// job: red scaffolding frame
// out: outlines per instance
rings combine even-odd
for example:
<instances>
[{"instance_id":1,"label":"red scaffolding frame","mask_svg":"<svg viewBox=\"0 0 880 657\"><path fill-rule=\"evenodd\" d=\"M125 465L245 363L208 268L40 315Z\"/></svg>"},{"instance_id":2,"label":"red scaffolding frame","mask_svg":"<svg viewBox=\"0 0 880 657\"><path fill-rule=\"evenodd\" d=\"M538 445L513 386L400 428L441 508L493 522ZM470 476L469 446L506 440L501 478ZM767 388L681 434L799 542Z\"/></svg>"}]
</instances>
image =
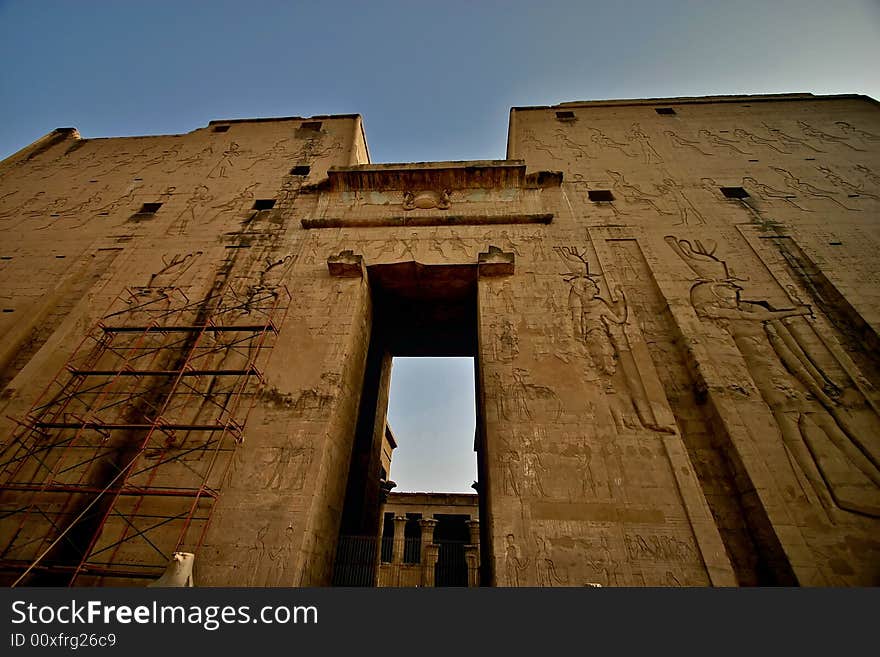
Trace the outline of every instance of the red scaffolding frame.
<instances>
[{"instance_id":1,"label":"red scaffolding frame","mask_svg":"<svg viewBox=\"0 0 880 657\"><path fill-rule=\"evenodd\" d=\"M23 576L48 575L47 583L94 584L160 576L174 551L197 552L205 539L212 513L262 382L261 371L289 306L291 297L286 287L256 285L246 281L240 285L230 284L204 298L191 302L184 288L127 288L88 335L35 402L0 455L0 568Z\"/></svg>"}]
</instances>

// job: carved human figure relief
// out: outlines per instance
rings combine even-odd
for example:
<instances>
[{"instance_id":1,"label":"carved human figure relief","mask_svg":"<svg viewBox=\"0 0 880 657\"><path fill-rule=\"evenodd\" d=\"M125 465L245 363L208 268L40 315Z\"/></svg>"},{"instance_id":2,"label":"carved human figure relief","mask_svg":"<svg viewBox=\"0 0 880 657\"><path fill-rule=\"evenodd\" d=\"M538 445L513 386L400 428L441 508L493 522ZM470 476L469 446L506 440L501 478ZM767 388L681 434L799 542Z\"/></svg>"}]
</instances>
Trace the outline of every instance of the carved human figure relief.
<instances>
[{"instance_id":1,"label":"carved human figure relief","mask_svg":"<svg viewBox=\"0 0 880 657\"><path fill-rule=\"evenodd\" d=\"M730 140L705 129L698 130L698 135L702 141L717 147L733 152L744 155L750 155L751 153L740 149L737 145L738 144L737 140Z\"/></svg>"},{"instance_id":2,"label":"carved human figure relief","mask_svg":"<svg viewBox=\"0 0 880 657\"><path fill-rule=\"evenodd\" d=\"M647 164L662 162L663 159L653 146L647 134L644 133L639 123L633 123L626 135L627 140L632 144L637 145L642 155L643 160Z\"/></svg>"},{"instance_id":3,"label":"carved human figure relief","mask_svg":"<svg viewBox=\"0 0 880 657\"><path fill-rule=\"evenodd\" d=\"M186 233L190 223L195 224L197 218L204 206L211 202L213 198L208 187L204 185L196 185L187 200L184 207L169 227L168 234L175 234L182 235Z\"/></svg>"},{"instance_id":4,"label":"carved human figure relief","mask_svg":"<svg viewBox=\"0 0 880 657\"><path fill-rule=\"evenodd\" d=\"M536 547L535 558L535 568L537 585L543 587L551 587L559 585L565 585L569 582L567 575L561 574L552 557L552 544L548 547L548 542L543 536L535 536Z\"/></svg>"},{"instance_id":5,"label":"carved human figure relief","mask_svg":"<svg viewBox=\"0 0 880 657\"><path fill-rule=\"evenodd\" d=\"M692 150L706 156L713 156L714 154L700 148L702 142L687 139L670 130L666 130L664 133L675 148L683 148Z\"/></svg>"},{"instance_id":6,"label":"carved human figure relief","mask_svg":"<svg viewBox=\"0 0 880 657\"><path fill-rule=\"evenodd\" d=\"M505 537L505 555L504 559L505 579L506 585L510 587L517 587L521 586L521 574L528 569L530 561L529 557L523 558L522 554L516 543L515 535L511 533Z\"/></svg>"},{"instance_id":7,"label":"carved human figure relief","mask_svg":"<svg viewBox=\"0 0 880 657\"><path fill-rule=\"evenodd\" d=\"M561 128L557 128L554 133L561 146L572 154L576 160L587 159L585 160L596 159L596 156L590 152L589 147L576 141L570 137L567 131Z\"/></svg>"},{"instance_id":8,"label":"carved human figure relief","mask_svg":"<svg viewBox=\"0 0 880 657\"><path fill-rule=\"evenodd\" d=\"M783 150L783 149L779 147L780 143L777 139L771 139L765 138L743 129L738 128L734 130L734 134L739 140L747 142L754 145L766 147L783 154L791 154L792 151Z\"/></svg>"},{"instance_id":9,"label":"carved human figure relief","mask_svg":"<svg viewBox=\"0 0 880 657\"><path fill-rule=\"evenodd\" d=\"M657 190L666 197L670 199L672 203L677 210L680 218L676 225L689 225L693 223L698 225L705 224L705 220L691 200L685 195L683 187L670 178L665 178L661 185L656 186Z\"/></svg>"},{"instance_id":10,"label":"carved human figure relief","mask_svg":"<svg viewBox=\"0 0 880 657\"><path fill-rule=\"evenodd\" d=\"M785 181L785 185L795 192L831 201L840 207L847 210L860 211L858 208L852 208L847 206L835 198L832 192L817 187L796 177L791 171L778 167L769 167L783 177Z\"/></svg>"},{"instance_id":11,"label":"carved human figure relief","mask_svg":"<svg viewBox=\"0 0 880 657\"><path fill-rule=\"evenodd\" d=\"M224 213L230 213L246 209L250 206L254 198L254 190L260 183L253 183L243 188L239 193L226 202L212 207L212 209L217 211L204 223L212 223Z\"/></svg>"},{"instance_id":12,"label":"carved human figure relief","mask_svg":"<svg viewBox=\"0 0 880 657\"><path fill-rule=\"evenodd\" d=\"M848 137L842 137L819 130L804 121L797 121L798 125L802 133L807 137L812 138L827 144L836 145L840 145L855 151L863 152L865 149L855 147L848 142Z\"/></svg>"},{"instance_id":13,"label":"carved human figure relief","mask_svg":"<svg viewBox=\"0 0 880 657\"><path fill-rule=\"evenodd\" d=\"M880 195L870 193L866 191L861 187L845 179L836 172L828 167L820 166L817 168L830 184L840 189L849 195L853 195L871 198L876 200L880 200Z\"/></svg>"},{"instance_id":14,"label":"carved human figure relief","mask_svg":"<svg viewBox=\"0 0 880 657\"><path fill-rule=\"evenodd\" d=\"M751 193L756 195L760 198L771 203L777 202L782 202L795 208L800 211L809 212L814 211L804 207L793 200L796 196L784 190L779 189L763 183L752 177L742 177L742 185Z\"/></svg>"},{"instance_id":15,"label":"carved human figure relief","mask_svg":"<svg viewBox=\"0 0 880 657\"><path fill-rule=\"evenodd\" d=\"M164 170L167 173L174 173L183 168L195 168L202 164L202 162L214 154L213 144L209 144L194 154L182 159L176 161L172 167Z\"/></svg>"},{"instance_id":16,"label":"carved human figure relief","mask_svg":"<svg viewBox=\"0 0 880 657\"><path fill-rule=\"evenodd\" d=\"M841 384L820 367L822 360L811 345L815 342L805 334L814 332L811 307L794 298L791 307L775 308L767 299L744 299L742 281L730 275L726 262L716 255L716 246L667 235L666 242L699 277L690 290L691 302L699 318L713 322L728 332L742 355L751 377L775 419L790 462L799 479L807 482L804 492L808 499L819 501L833 523L837 509L880 517L880 462L874 444L880 428L880 418L859 416L857 421L845 403ZM846 386L852 396L854 387Z\"/></svg>"},{"instance_id":17,"label":"carved human figure relief","mask_svg":"<svg viewBox=\"0 0 880 657\"><path fill-rule=\"evenodd\" d=\"M869 168L863 165L857 164L854 168L868 181L869 181L876 187L880 188L880 176L875 173Z\"/></svg>"},{"instance_id":18,"label":"carved human figure relief","mask_svg":"<svg viewBox=\"0 0 880 657\"><path fill-rule=\"evenodd\" d=\"M627 157L637 157L635 154L631 153L627 150L627 144L622 143L614 140L599 129L590 127L589 129L592 133L590 139L597 147L609 150L615 150L623 154Z\"/></svg>"},{"instance_id":19,"label":"carved human figure relief","mask_svg":"<svg viewBox=\"0 0 880 657\"><path fill-rule=\"evenodd\" d=\"M210 178L223 178L228 177L227 173L234 168L236 159L246 151L242 151L239 144L233 141L223 152L221 157L217 164L211 169L207 175Z\"/></svg>"},{"instance_id":20,"label":"carved human figure relief","mask_svg":"<svg viewBox=\"0 0 880 657\"><path fill-rule=\"evenodd\" d=\"M516 327L514 323L509 320L505 319L490 325L493 330L493 336L492 349L494 359L498 362L510 362L514 360L519 353L519 341Z\"/></svg>"},{"instance_id":21,"label":"carved human figure relief","mask_svg":"<svg viewBox=\"0 0 880 657\"><path fill-rule=\"evenodd\" d=\"M242 169L245 171L250 171L257 165L263 162L273 159L285 156L287 149L289 138L282 138L284 139L277 140L269 149L260 151L256 156L252 157L250 165Z\"/></svg>"},{"instance_id":22,"label":"carved human figure relief","mask_svg":"<svg viewBox=\"0 0 880 657\"><path fill-rule=\"evenodd\" d=\"M575 339L583 345L587 362L585 378L601 384L619 431L644 428L671 433L675 428L657 422L645 394L639 371L633 356L626 330L629 312L625 293L621 287L615 287L609 301L603 297L597 282L600 275L591 273L585 251L580 251L575 247L553 247L559 255L569 266L571 271L562 277L570 285L568 302Z\"/></svg>"},{"instance_id":23,"label":"carved human figure relief","mask_svg":"<svg viewBox=\"0 0 880 657\"><path fill-rule=\"evenodd\" d=\"M844 121L836 121L835 124L839 130L845 134L849 138L856 138L864 141L865 142L880 142L880 135L875 134L857 128L851 123Z\"/></svg>"},{"instance_id":24,"label":"carved human figure relief","mask_svg":"<svg viewBox=\"0 0 880 657\"><path fill-rule=\"evenodd\" d=\"M764 126L773 139L775 139L788 148L793 148L800 147L808 149L814 152L821 153L826 152L817 148L807 141L784 132L780 129L764 123Z\"/></svg>"},{"instance_id":25,"label":"carved human figure relief","mask_svg":"<svg viewBox=\"0 0 880 657\"><path fill-rule=\"evenodd\" d=\"M659 214L670 214L658 207L654 200L658 198L656 194L649 194L638 187L629 183L621 172L606 170L606 172L612 180L612 190L619 196L629 203L640 203L648 205L654 209Z\"/></svg>"}]
</instances>

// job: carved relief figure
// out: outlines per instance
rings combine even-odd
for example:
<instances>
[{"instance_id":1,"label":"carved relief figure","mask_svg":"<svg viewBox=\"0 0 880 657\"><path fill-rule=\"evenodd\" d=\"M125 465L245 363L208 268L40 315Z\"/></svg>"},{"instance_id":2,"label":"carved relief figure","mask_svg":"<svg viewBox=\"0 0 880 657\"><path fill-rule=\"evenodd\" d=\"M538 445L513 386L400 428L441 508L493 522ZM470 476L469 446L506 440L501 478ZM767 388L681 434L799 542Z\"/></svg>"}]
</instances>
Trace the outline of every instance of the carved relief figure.
<instances>
[{"instance_id":1,"label":"carved relief figure","mask_svg":"<svg viewBox=\"0 0 880 657\"><path fill-rule=\"evenodd\" d=\"M173 144L167 149L152 157L145 162L138 171L138 175L150 167L160 164L165 161L171 159L176 159L183 147L183 142L178 142Z\"/></svg>"},{"instance_id":2,"label":"carved relief figure","mask_svg":"<svg viewBox=\"0 0 880 657\"><path fill-rule=\"evenodd\" d=\"M529 557L523 559L517 545L513 534L506 535L506 541L504 565L505 569L505 582L508 587L520 587L520 574L529 567Z\"/></svg>"},{"instance_id":3,"label":"carved relief figure","mask_svg":"<svg viewBox=\"0 0 880 657\"><path fill-rule=\"evenodd\" d=\"M645 163L649 164L657 162L662 162L662 158L652 145L648 136L643 131L638 123L633 123L626 136L627 140L631 143L637 143L641 152Z\"/></svg>"},{"instance_id":4,"label":"carved relief figure","mask_svg":"<svg viewBox=\"0 0 880 657\"><path fill-rule=\"evenodd\" d=\"M743 129L735 129L734 133L740 140L744 140L752 144L760 146L764 146L782 154L791 154L791 151L782 150L774 144L780 143L777 140L764 138Z\"/></svg>"},{"instance_id":5,"label":"carved relief figure","mask_svg":"<svg viewBox=\"0 0 880 657\"><path fill-rule=\"evenodd\" d=\"M853 137L870 142L880 142L880 136L857 128L849 122L843 121L836 121L835 124L841 132L845 133L849 137Z\"/></svg>"},{"instance_id":6,"label":"carved relief figure","mask_svg":"<svg viewBox=\"0 0 880 657\"><path fill-rule=\"evenodd\" d=\"M848 138L836 136L816 129L804 121L797 121L799 126L804 135L832 145L841 145L856 151L864 152L864 150L853 146L847 142Z\"/></svg>"},{"instance_id":7,"label":"carved relief figure","mask_svg":"<svg viewBox=\"0 0 880 657\"><path fill-rule=\"evenodd\" d=\"M490 325L495 331L493 335L493 355L496 361L501 362L509 362L514 360L519 353L518 338L516 327L513 323L508 320L502 320L501 322Z\"/></svg>"},{"instance_id":8,"label":"carved relief figure","mask_svg":"<svg viewBox=\"0 0 880 657\"><path fill-rule=\"evenodd\" d=\"M582 343L591 366L586 373L588 380L596 380L596 373L602 381L606 396L619 429L644 427L663 432L674 432L674 428L659 423L654 416L644 392L644 388L625 330L628 318L628 308L625 294L619 286L613 290L618 299L611 298L610 302L602 297L596 280L600 275L590 273L586 255L574 247L554 247L562 259L571 265L580 264L584 269L580 272L575 269L562 277L570 284L569 306L576 339ZM628 400L617 396L621 391ZM633 407L637 413L635 418L632 413ZM618 362L622 366L618 372Z\"/></svg>"},{"instance_id":9,"label":"carved relief figure","mask_svg":"<svg viewBox=\"0 0 880 657\"><path fill-rule=\"evenodd\" d=\"M107 215L111 214L122 207L129 207L133 204L135 194L138 189L138 185L133 185L127 193L106 205L98 208L94 211L94 215L102 214Z\"/></svg>"},{"instance_id":10,"label":"carved relief figure","mask_svg":"<svg viewBox=\"0 0 880 657\"><path fill-rule=\"evenodd\" d=\"M534 132L530 129L526 128L521 131L523 145L529 147L534 151L538 151L542 152L552 160L560 160L555 151L551 146L537 138Z\"/></svg>"},{"instance_id":11,"label":"carved relief figure","mask_svg":"<svg viewBox=\"0 0 880 657\"><path fill-rule=\"evenodd\" d=\"M858 164L854 167L859 173L873 184L878 187L880 187L880 177L867 167L863 165Z\"/></svg>"},{"instance_id":12,"label":"carved relief figure","mask_svg":"<svg viewBox=\"0 0 880 657\"><path fill-rule=\"evenodd\" d=\"M707 156L713 156L713 154L705 151L700 148L701 143L697 141L693 141L683 138L673 131L667 130L663 132L669 139L675 148L688 148Z\"/></svg>"},{"instance_id":13,"label":"carved relief figure","mask_svg":"<svg viewBox=\"0 0 880 657\"><path fill-rule=\"evenodd\" d=\"M555 392L548 387L534 384L528 381L528 371L521 368L515 368L513 372L513 383L503 388L503 395L501 399L501 415L508 420L533 420L531 405L538 404L543 406L545 412L554 420L558 419L562 411L562 404Z\"/></svg>"},{"instance_id":14,"label":"carved relief figure","mask_svg":"<svg viewBox=\"0 0 880 657\"><path fill-rule=\"evenodd\" d=\"M551 556L550 548L548 548L546 539L540 535L535 537L536 542L535 565L537 585L543 587L551 587L557 585L564 585L568 582L568 577L562 577L557 571L556 566Z\"/></svg>"},{"instance_id":15,"label":"carved relief figure","mask_svg":"<svg viewBox=\"0 0 880 657\"><path fill-rule=\"evenodd\" d=\"M254 198L254 190L260 183L252 183L244 188L235 196L225 203L212 207L212 209L218 211L205 223L211 223L223 214L229 212L233 212L244 209L244 207L250 205Z\"/></svg>"},{"instance_id":16,"label":"carved relief figure","mask_svg":"<svg viewBox=\"0 0 880 657\"><path fill-rule=\"evenodd\" d=\"M749 189L753 192L757 192L757 195L765 200L772 202L777 200L785 203L801 211L811 212L814 211L803 207L792 200L795 196L785 191L777 189L768 185L761 183L752 177L743 177L742 182L743 186Z\"/></svg>"},{"instance_id":17,"label":"carved relief figure","mask_svg":"<svg viewBox=\"0 0 880 657\"><path fill-rule=\"evenodd\" d=\"M244 168L245 171L249 171L259 164L270 159L283 157L286 152L286 146L289 141L288 137L275 142L270 148L264 151L260 151L260 153L251 159L251 163L248 167Z\"/></svg>"},{"instance_id":18,"label":"carved relief figure","mask_svg":"<svg viewBox=\"0 0 880 657\"><path fill-rule=\"evenodd\" d=\"M265 471L268 476L263 487L270 490L301 490L304 485L306 473L312 459L312 449L298 445L294 445L288 435L284 447L273 450L272 460L265 467Z\"/></svg>"},{"instance_id":19,"label":"carved relief figure","mask_svg":"<svg viewBox=\"0 0 880 657\"><path fill-rule=\"evenodd\" d=\"M786 169L771 166L770 168L784 177L786 186L793 190L818 198L823 198L829 200L844 209L858 211L860 211L856 208L850 208L834 198L833 193L816 187L799 179Z\"/></svg>"},{"instance_id":20,"label":"carved relief figure","mask_svg":"<svg viewBox=\"0 0 880 657\"><path fill-rule=\"evenodd\" d=\"M645 192L636 186L629 183L621 173L615 171L607 170L606 171L613 181L611 189L628 202L647 204L660 214L669 214L658 207L654 201L657 196Z\"/></svg>"},{"instance_id":21,"label":"carved relief figure","mask_svg":"<svg viewBox=\"0 0 880 657\"><path fill-rule=\"evenodd\" d=\"M846 180L831 169L820 165L818 169L822 174L832 185L841 189L846 193L871 198L876 200L880 200L880 196L865 191L860 187Z\"/></svg>"},{"instance_id":22,"label":"carved relief figure","mask_svg":"<svg viewBox=\"0 0 880 657\"><path fill-rule=\"evenodd\" d=\"M794 471L808 482L807 498L815 496L832 519L836 508L880 517L880 467L871 442L880 427L876 418L854 417L842 392L843 385L821 369L822 358L814 352L806 333L815 333L811 324L803 325L812 314L811 308L797 301L789 308L775 308L766 300L745 300L738 279L731 276L726 263L715 255L715 246L667 236L665 240L700 278L691 289L691 303L700 318L713 321L729 333L737 346L761 395L773 414ZM829 457L829 446L837 449Z\"/></svg>"},{"instance_id":23,"label":"carved relief figure","mask_svg":"<svg viewBox=\"0 0 880 657\"><path fill-rule=\"evenodd\" d=\"M176 166L163 170L167 173L174 173L183 168L194 168L198 166L208 157L214 154L213 144L210 144L203 148L197 153L176 162Z\"/></svg>"},{"instance_id":24,"label":"carved relief figure","mask_svg":"<svg viewBox=\"0 0 880 657\"><path fill-rule=\"evenodd\" d=\"M574 156L576 160L583 159L595 159L596 156L590 153L588 147L573 140L566 131L558 127L554 132L562 147L570 151Z\"/></svg>"},{"instance_id":25,"label":"carved relief figure","mask_svg":"<svg viewBox=\"0 0 880 657\"><path fill-rule=\"evenodd\" d=\"M637 157L626 150L626 144L616 142L599 129L595 128L589 128L592 133L593 133L590 138L592 142L601 148L616 150L628 157Z\"/></svg>"},{"instance_id":26,"label":"carved relief figure","mask_svg":"<svg viewBox=\"0 0 880 657\"><path fill-rule=\"evenodd\" d=\"M824 152L803 139L793 136L781 131L781 130L764 123L765 127L770 134L781 143L789 148L798 146L809 149L814 152L820 153Z\"/></svg>"},{"instance_id":27,"label":"carved relief figure","mask_svg":"<svg viewBox=\"0 0 880 657\"><path fill-rule=\"evenodd\" d=\"M213 178L223 178L227 177L227 171L232 169L235 164L235 159L239 157L243 154L238 143L233 141L223 153L218 163L212 168L206 177Z\"/></svg>"},{"instance_id":28,"label":"carved relief figure","mask_svg":"<svg viewBox=\"0 0 880 657\"><path fill-rule=\"evenodd\" d=\"M663 179L663 184L656 187L662 194L671 198L679 214L681 220L674 225L689 225L689 218L694 219L697 224L704 224L705 220L701 214L690 200L684 193L682 186L670 178Z\"/></svg>"},{"instance_id":29,"label":"carved relief figure","mask_svg":"<svg viewBox=\"0 0 880 657\"><path fill-rule=\"evenodd\" d=\"M190 222L196 223L197 211L210 202L213 198L208 187L204 185L197 185L193 190L186 202L184 208L169 227L168 234L185 234Z\"/></svg>"},{"instance_id":30,"label":"carved relief figure","mask_svg":"<svg viewBox=\"0 0 880 657\"><path fill-rule=\"evenodd\" d=\"M705 129L698 130L698 136L707 143L744 155L750 155L751 153L741 150L736 145L738 141L727 139L715 134L710 131Z\"/></svg>"}]
</instances>

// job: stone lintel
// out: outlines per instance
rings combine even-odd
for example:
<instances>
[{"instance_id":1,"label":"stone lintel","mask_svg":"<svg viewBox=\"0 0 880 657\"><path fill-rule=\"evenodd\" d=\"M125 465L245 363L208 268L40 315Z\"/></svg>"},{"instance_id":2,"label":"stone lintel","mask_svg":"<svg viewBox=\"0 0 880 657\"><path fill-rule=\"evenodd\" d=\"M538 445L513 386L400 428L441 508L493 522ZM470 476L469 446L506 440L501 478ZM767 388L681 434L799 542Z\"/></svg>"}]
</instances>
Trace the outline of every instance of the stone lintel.
<instances>
[{"instance_id":1,"label":"stone lintel","mask_svg":"<svg viewBox=\"0 0 880 657\"><path fill-rule=\"evenodd\" d=\"M333 217L305 218L301 219L301 225L305 229L352 227L395 227L418 226L470 226L509 224L550 224L554 217L553 213L521 213L512 214L488 215L484 214L464 215L452 215L448 214L436 215L404 215L360 218L356 217Z\"/></svg>"},{"instance_id":2,"label":"stone lintel","mask_svg":"<svg viewBox=\"0 0 880 657\"><path fill-rule=\"evenodd\" d=\"M327 259L328 269L331 276L352 278L357 277L364 277L365 269L362 255L354 254L353 250L343 250L337 255L332 255Z\"/></svg>"},{"instance_id":3,"label":"stone lintel","mask_svg":"<svg viewBox=\"0 0 880 657\"><path fill-rule=\"evenodd\" d=\"M515 254L512 252L503 252L500 248L493 246L489 246L488 251L478 254L478 268L479 276L483 277L506 276L513 275L515 263Z\"/></svg>"}]
</instances>

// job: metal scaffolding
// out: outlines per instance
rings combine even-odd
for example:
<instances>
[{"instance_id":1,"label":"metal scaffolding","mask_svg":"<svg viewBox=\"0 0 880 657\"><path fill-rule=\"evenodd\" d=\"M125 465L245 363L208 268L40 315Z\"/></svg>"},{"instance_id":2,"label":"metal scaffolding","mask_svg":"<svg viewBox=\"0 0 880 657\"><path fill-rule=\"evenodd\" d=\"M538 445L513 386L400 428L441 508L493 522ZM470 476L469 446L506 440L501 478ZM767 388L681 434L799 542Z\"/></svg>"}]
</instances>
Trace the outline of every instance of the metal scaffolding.
<instances>
[{"instance_id":1,"label":"metal scaffolding","mask_svg":"<svg viewBox=\"0 0 880 657\"><path fill-rule=\"evenodd\" d=\"M132 578L158 578L174 551L199 552L214 508L262 381L261 371L291 301L287 287L231 283L198 301L190 301L183 288L129 288L116 299L107 315L93 328L26 414L0 456L0 569L20 575L16 582L80 585L121 583Z\"/></svg>"}]
</instances>

